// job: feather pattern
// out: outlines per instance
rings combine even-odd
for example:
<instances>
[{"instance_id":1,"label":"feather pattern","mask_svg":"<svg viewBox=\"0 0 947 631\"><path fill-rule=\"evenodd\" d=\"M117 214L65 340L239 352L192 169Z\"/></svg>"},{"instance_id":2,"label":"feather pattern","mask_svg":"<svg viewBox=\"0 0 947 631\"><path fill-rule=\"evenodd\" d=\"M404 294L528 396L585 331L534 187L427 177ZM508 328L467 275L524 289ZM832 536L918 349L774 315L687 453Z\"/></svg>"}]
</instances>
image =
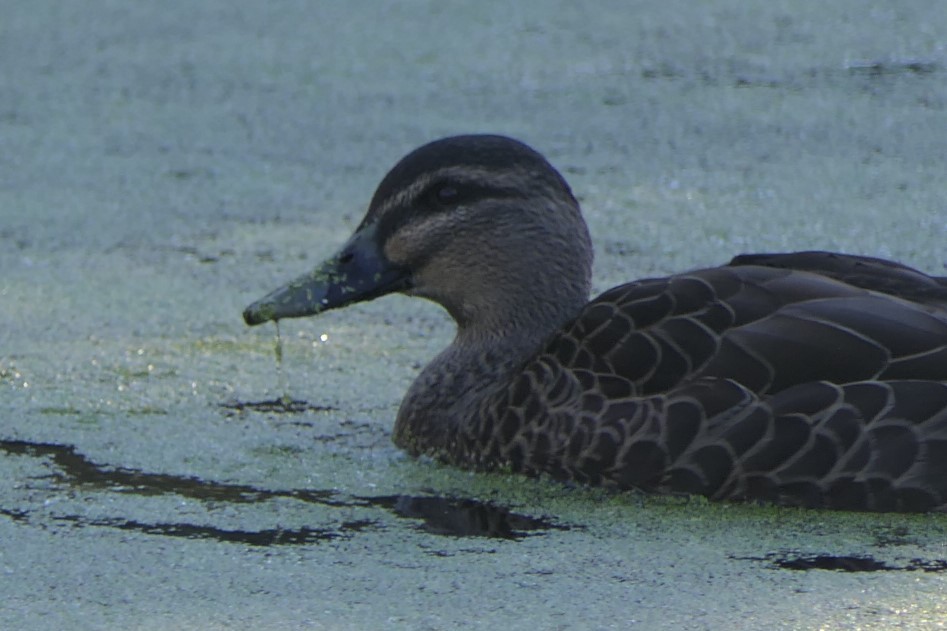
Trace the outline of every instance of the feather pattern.
<instances>
[{"instance_id":1,"label":"feather pattern","mask_svg":"<svg viewBox=\"0 0 947 631\"><path fill-rule=\"evenodd\" d=\"M947 313L818 274L816 269L794 270L781 257L771 257L774 266L740 264L619 286L600 295L523 367L512 384L484 401L476 416L484 421L468 434L454 460L502 462L519 471L624 488L704 495L714 499L755 499L784 504L854 510L909 511L945 510L947 502ZM854 265L861 257L832 257Z\"/></svg>"}]
</instances>

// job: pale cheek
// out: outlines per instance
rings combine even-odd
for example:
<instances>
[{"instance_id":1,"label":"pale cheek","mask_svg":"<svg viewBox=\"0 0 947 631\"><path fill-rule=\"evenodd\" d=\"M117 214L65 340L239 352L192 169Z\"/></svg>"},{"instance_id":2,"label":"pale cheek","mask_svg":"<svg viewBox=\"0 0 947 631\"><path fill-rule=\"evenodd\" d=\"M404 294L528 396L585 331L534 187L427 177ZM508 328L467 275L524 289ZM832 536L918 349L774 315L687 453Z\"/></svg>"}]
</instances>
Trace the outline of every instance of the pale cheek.
<instances>
[{"instance_id":1,"label":"pale cheek","mask_svg":"<svg viewBox=\"0 0 947 631\"><path fill-rule=\"evenodd\" d=\"M412 241L399 234L391 237L384 245L383 252L387 259L393 263L400 265L409 265L414 257L410 247Z\"/></svg>"},{"instance_id":2,"label":"pale cheek","mask_svg":"<svg viewBox=\"0 0 947 631\"><path fill-rule=\"evenodd\" d=\"M410 267L420 259L425 257L427 251L443 240L447 234L441 221L433 220L405 227L390 237L384 245L384 254L391 262Z\"/></svg>"}]
</instances>

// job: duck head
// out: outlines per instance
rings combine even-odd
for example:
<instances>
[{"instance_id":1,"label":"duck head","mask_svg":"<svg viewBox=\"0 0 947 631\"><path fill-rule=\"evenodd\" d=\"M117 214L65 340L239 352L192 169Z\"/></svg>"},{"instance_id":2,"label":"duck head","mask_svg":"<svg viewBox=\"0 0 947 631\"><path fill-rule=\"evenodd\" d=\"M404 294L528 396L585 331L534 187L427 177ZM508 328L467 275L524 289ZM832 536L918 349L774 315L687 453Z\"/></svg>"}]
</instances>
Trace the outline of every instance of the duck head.
<instances>
[{"instance_id":1,"label":"duck head","mask_svg":"<svg viewBox=\"0 0 947 631\"><path fill-rule=\"evenodd\" d=\"M564 179L540 154L519 141L496 135L470 135L445 138L422 146L404 157L384 178L373 195L366 215L352 236L337 253L312 270L248 306L242 315L248 326L279 319L308 316L396 292L427 298L444 306L463 330L502 334L511 329L556 327L572 317L589 297L592 254L589 235L577 203Z\"/></svg>"}]
</instances>

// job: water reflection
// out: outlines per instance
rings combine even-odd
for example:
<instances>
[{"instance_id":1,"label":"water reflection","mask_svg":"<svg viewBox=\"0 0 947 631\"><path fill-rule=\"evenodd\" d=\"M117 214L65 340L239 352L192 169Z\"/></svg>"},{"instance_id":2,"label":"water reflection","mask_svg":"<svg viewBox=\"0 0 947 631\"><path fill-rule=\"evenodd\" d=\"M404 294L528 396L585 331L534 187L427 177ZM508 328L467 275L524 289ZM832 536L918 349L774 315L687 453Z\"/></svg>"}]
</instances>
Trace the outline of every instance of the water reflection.
<instances>
[{"instance_id":1,"label":"water reflection","mask_svg":"<svg viewBox=\"0 0 947 631\"><path fill-rule=\"evenodd\" d=\"M381 508L401 518L421 520L421 529L431 534L458 537L488 537L515 540L521 539L529 533L561 528L550 521L516 513L503 506L468 498L396 495L378 496L348 496L332 490L292 489L268 489L251 485L224 483L188 476L148 472L131 468L105 466L92 461L69 445L10 440L0 440L0 451L13 455L32 457L49 461L54 472L41 477L61 487L89 492L100 491L149 497L170 494L203 502L226 503L236 505L268 502L277 498L286 498L306 503L343 508ZM175 522L151 523L121 518L92 518L80 515L50 515L41 508L33 511L0 507L0 516L27 523L50 521L81 527L107 527L165 536L213 540L257 546L298 545L348 538L359 532L384 529L382 520L367 519L351 520L321 528L274 528L255 530L226 529L212 525Z\"/></svg>"},{"instance_id":2,"label":"water reflection","mask_svg":"<svg viewBox=\"0 0 947 631\"><path fill-rule=\"evenodd\" d=\"M487 537L507 539L521 539L531 530L568 529L568 527L555 524L548 520L514 513L506 508L491 503L474 500L435 496L416 496L394 495L369 498L373 505L387 508L402 517L422 520L422 529L433 534L460 537Z\"/></svg>"}]
</instances>

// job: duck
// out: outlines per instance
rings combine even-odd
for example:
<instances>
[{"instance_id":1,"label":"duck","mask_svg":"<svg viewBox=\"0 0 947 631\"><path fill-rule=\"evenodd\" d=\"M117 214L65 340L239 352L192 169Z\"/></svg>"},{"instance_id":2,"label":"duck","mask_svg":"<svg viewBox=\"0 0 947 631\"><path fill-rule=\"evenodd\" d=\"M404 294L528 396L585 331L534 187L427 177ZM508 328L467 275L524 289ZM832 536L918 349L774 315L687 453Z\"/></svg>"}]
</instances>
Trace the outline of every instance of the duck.
<instances>
[{"instance_id":1,"label":"duck","mask_svg":"<svg viewBox=\"0 0 947 631\"><path fill-rule=\"evenodd\" d=\"M947 512L947 280L880 258L818 251L737 255L728 264L620 284L591 300L593 245L578 203L565 179L541 154L523 142L501 135L475 134L438 139L408 153L383 177L351 238L328 260L249 305L242 314L247 325L307 316L396 293L424 298L442 306L457 324L454 340L422 369L400 403L392 434L393 443L410 454L473 470L498 470L620 490L821 509L890 512Z\"/></svg>"}]
</instances>

